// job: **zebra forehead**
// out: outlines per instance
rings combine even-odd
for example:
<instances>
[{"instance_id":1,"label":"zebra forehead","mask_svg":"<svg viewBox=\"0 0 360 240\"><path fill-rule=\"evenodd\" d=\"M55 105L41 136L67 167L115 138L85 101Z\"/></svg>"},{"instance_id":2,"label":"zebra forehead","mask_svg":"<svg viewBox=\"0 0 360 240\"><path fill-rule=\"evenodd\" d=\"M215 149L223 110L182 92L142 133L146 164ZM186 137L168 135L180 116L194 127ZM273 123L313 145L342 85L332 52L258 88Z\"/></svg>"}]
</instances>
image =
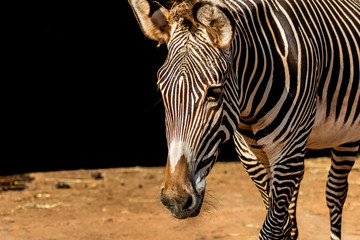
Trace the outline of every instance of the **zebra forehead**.
<instances>
[{"instance_id":1,"label":"zebra forehead","mask_svg":"<svg viewBox=\"0 0 360 240\"><path fill-rule=\"evenodd\" d=\"M200 46L199 40L196 44L190 43L178 43L179 46L170 46L170 47L167 59L158 72L158 84L160 89L161 89L171 83L172 85L175 81L177 84L172 86L182 86L182 84L187 84L191 85L195 84L199 87L206 89L209 85L220 84L227 72L228 67L228 63L219 52L211 48L211 46L206 46L206 43Z\"/></svg>"}]
</instances>

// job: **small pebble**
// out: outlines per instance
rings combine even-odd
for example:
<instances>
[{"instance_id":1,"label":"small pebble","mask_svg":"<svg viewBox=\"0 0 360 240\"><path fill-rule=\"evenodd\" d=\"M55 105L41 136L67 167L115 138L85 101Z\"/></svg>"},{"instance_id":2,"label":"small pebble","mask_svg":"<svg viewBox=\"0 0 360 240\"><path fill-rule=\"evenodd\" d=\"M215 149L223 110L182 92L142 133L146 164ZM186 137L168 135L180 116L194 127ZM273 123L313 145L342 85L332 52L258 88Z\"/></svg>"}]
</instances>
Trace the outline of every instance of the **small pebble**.
<instances>
[{"instance_id":1,"label":"small pebble","mask_svg":"<svg viewBox=\"0 0 360 240\"><path fill-rule=\"evenodd\" d=\"M71 186L64 182L58 182L56 185L57 188L60 189L69 189L70 187Z\"/></svg>"},{"instance_id":2,"label":"small pebble","mask_svg":"<svg viewBox=\"0 0 360 240\"><path fill-rule=\"evenodd\" d=\"M105 220L104 223L113 223L113 219L111 218L109 218Z\"/></svg>"},{"instance_id":3,"label":"small pebble","mask_svg":"<svg viewBox=\"0 0 360 240\"><path fill-rule=\"evenodd\" d=\"M103 179L103 177L101 173L102 172L92 172L91 175L92 178L97 180L102 179Z\"/></svg>"}]
</instances>

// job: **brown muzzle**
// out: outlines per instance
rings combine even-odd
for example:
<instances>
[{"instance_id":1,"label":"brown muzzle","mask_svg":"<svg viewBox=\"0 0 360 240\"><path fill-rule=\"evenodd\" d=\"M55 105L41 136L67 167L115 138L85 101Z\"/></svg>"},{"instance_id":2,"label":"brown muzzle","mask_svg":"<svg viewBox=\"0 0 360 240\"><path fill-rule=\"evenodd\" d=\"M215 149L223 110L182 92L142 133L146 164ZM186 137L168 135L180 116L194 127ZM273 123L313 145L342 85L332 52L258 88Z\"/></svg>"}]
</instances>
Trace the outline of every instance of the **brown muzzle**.
<instances>
[{"instance_id":1,"label":"brown muzzle","mask_svg":"<svg viewBox=\"0 0 360 240\"><path fill-rule=\"evenodd\" d=\"M188 170L188 164L185 156L181 156L175 167L170 166L170 162L168 158L166 167L165 176L165 180L163 185L161 189L161 200L163 204L167 207L174 217L181 219L197 216L199 213L203 198L203 194L198 195L194 187L193 178Z\"/></svg>"}]
</instances>

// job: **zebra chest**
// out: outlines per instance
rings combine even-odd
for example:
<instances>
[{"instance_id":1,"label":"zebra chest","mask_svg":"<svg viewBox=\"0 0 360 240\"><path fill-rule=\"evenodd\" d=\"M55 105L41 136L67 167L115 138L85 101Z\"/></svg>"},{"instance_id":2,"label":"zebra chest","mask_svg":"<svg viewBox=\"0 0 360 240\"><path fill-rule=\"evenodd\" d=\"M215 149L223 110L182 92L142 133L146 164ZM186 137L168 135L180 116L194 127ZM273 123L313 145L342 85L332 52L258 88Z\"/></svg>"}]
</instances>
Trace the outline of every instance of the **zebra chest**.
<instances>
[{"instance_id":1,"label":"zebra chest","mask_svg":"<svg viewBox=\"0 0 360 240\"><path fill-rule=\"evenodd\" d=\"M244 133L246 132L245 131L239 128L238 130L234 132L234 137L233 135L235 148L245 169L247 169L252 166L258 165L262 165L265 169L269 169L270 163L268 158L262 148L252 136L248 136L249 132Z\"/></svg>"}]
</instances>

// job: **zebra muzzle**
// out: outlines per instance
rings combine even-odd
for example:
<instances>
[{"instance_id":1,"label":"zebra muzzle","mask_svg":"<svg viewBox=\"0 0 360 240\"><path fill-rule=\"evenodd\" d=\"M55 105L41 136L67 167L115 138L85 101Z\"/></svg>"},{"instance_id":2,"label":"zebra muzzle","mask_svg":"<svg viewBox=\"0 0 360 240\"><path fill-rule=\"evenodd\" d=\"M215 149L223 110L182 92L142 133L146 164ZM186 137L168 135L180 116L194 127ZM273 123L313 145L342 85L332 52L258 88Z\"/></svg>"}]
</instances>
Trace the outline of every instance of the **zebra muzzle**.
<instances>
[{"instance_id":1,"label":"zebra muzzle","mask_svg":"<svg viewBox=\"0 0 360 240\"><path fill-rule=\"evenodd\" d=\"M161 200L165 207L170 211L173 216L179 219L184 219L190 217L195 217L199 215L200 211L203 201L204 195L204 191L203 193L199 195L195 194L183 194L177 195L166 193L162 188L161 195Z\"/></svg>"},{"instance_id":2,"label":"zebra muzzle","mask_svg":"<svg viewBox=\"0 0 360 240\"><path fill-rule=\"evenodd\" d=\"M202 204L205 190L205 184L197 184L203 188L197 188L194 182L194 178L191 175L188 170L188 164L186 158L182 156L177 162L176 166L172 168L169 158L166 168L165 176L165 180L163 185L161 189L161 200L165 207L170 211L173 216L177 218L182 219L190 217L194 217L198 215Z\"/></svg>"}]
</instances>

